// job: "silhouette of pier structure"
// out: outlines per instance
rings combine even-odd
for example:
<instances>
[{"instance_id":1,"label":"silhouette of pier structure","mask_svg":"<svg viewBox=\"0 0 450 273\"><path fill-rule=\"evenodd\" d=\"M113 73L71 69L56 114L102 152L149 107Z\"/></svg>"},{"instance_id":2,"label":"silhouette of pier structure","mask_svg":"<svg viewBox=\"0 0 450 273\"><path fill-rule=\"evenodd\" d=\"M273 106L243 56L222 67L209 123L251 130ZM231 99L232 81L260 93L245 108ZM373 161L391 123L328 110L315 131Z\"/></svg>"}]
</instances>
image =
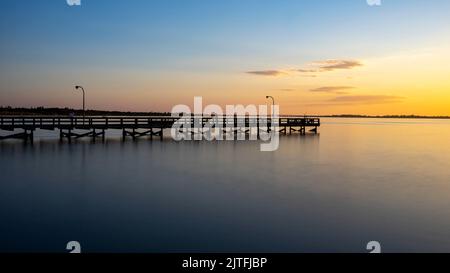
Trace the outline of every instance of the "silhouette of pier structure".
<instances>
[{"instance_id":1,"label":"silhouette of pier structure","mask_svg":"<svg viewBox=\"0 0 450 273\"><path fill-rule=\"evenodd\" d=\"M70 142L74 139L78 139L88 137L94 139L100 138L104 141L106 136L105 130L122 130L123 141L128 137L135 139L147 136L152 140L156 137L162 140L165 129L171 129L177 121L192 124L193 128L206 128L207 124L211 123L213 117L190 117L152 116L148 117L136 116L119 117L113 116L104 117L100 116L82 117L52 116L0 116L0 140L13 139L19 139L32 142L34 138L34 132L39 129L52 131L59 130L60 140L66 140ZM297 116L282 116L277 118L265 117L246 117L228 116L218 118L221 123L220 129L223 129L224 133L234 133L243 132L248 135L252 130L257 132L258 136L261 131L269 132L274 128L282 134L288 134L298 133L301 135L307 134L307 130L316 134L320 123L320 119L315 117ZM203 133L203 130L197 130L192 134L200 132ZM11 133L4 135L4 131Z\"/></svg>"}]
</instances>

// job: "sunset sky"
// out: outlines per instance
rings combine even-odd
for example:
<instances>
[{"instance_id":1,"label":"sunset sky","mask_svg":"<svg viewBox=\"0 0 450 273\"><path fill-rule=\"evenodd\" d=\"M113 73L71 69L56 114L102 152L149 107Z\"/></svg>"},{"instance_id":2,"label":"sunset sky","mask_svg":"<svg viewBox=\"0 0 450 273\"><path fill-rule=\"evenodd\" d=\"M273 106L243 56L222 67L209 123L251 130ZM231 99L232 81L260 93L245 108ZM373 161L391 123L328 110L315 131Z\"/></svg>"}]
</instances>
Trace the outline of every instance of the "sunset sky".
<instances>
[{"instance_id":1,"label":"sunset sky","mask_svg":"<svg viewBox=\"0 0 450 273\"><path fill-rule=\"evenodd\" d=\"M68 6L65 0L2 0L0 11L0 106L18 106L81 107L81 95L74 90L74 85L83 85L87 92L87 108L94 109L144 111L170 111L175 104L193 104L193 96L203 96L205 103L218 104L266 104L265 95L274 95L282 114L395 114L450 115L450 0L383 0L381 6L369 6L365 0L172 0L81 0L82 6Z\"/></svg>"}]
</instances>

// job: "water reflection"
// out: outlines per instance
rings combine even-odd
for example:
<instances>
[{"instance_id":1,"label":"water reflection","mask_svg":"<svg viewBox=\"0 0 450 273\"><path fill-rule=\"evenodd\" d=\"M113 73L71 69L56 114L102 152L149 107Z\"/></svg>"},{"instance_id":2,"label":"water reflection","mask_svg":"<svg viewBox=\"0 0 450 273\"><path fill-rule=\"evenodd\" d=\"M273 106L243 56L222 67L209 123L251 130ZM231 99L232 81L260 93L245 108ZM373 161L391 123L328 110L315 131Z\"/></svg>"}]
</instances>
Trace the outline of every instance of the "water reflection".
<instances>
[{"instance_id":1,"label":"water reflection","mask_svg":"<svg viewBox=\"0 0 450 273\"><path fill-rule=\"evenodd\" d=\"M281 136L280 149L272 154L259 152L259 142L176 142L169 140L152 142L145 140L122 142L119 137L109 137L106 142L77 141L71 144L61 143L51 135L42 137L32 146L12 141L0 142L0 162L2 178L0 184L0 251L65 251L65 244L72 240L80 241L85 252L176 252L181 251L248 252L327 252L338 251L365 252L366 243L373 240L381 241L384 251L450 251L450 192L448 163L450 159L450 123L443 121L406 122L350 119L326 119L319 135Z\"/></svg>"}]
</instances>

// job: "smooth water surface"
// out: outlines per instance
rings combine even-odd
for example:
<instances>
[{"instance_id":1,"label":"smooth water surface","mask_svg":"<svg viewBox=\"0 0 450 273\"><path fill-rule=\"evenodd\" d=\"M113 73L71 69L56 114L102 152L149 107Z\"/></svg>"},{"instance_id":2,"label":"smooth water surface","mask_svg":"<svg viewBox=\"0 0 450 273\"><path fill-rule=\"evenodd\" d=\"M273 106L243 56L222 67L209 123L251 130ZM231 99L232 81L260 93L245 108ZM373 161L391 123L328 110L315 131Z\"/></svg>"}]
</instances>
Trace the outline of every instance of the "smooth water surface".
<instances>
[{"instance_id":1,"label":"smooth water surface","mask_svg":"<svg viewBox=\"0 0 450 273\"><path fill-rule=\"evenodd\" d=\"M109 137L105 143L85 140L70 144L59 142L57 132L40 132L33 146L17 141L0 141L0 252L64 252L67 241L79 241L84 252L365 252L368 241L379 241L384 252L450 252L450 120L357 119L323 119L319 134L281 136L279 150L275 152L260 152L259 143L250 141L198 142L150 141L146 139L122 142L119 137Z\"/></svg>"}]
</instances>

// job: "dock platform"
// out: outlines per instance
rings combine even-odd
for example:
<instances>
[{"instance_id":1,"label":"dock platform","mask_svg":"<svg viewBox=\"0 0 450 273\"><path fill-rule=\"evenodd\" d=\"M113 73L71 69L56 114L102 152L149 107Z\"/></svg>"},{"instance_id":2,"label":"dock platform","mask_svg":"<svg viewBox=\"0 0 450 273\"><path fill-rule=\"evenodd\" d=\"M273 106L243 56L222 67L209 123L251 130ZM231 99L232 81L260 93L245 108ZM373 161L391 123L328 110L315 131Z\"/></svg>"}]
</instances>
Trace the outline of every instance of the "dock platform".
<instances>
[{"instance_id":1,"label":"dock platform","mask_svg":"<svg viewBox=\"0 0 450 273\"><path fill-rule=\"evenodd\" d=\"M32 142L35 130L48 130L52 131L59 130L61 140L67 139L69 142L73 139L88 137L105 139L105 130L122 130L122 135L124 140L128 137L135 139L139 137L149 136L151 138L158 137L162 140L165 129L171 129L176 122L183 122L196 125L204 128L206 124L211 122L212 117L195 117L147 116L89 116L84 117L50 116L0 116L0 131L15 132L5 135L0 133L0 140L13 139L21 139ZM299 133L301 135L306 134L307 130L316 134L320 123L320 118L315 117L283 116L277 118L265 117L245 117L229 116L218 118L224 128L231 128L233 132L242 131L248 132L252 129L258 132L263 131L270 132L272 127L276 128L280 133L285 134Z\"/></svg>"}]
</instances>

